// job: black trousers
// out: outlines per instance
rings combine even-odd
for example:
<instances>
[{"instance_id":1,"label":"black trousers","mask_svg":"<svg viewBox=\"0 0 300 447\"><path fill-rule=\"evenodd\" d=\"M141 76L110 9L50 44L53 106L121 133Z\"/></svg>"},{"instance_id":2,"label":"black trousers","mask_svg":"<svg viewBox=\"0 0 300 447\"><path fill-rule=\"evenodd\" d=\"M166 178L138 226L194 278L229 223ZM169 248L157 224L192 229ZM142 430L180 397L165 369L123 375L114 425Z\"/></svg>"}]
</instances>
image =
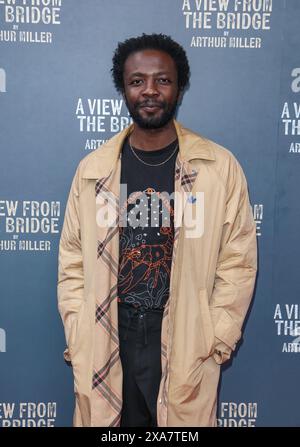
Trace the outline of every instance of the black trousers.
<instances>
[{"instance_id":1,"label":"black trousers","mask_svg":"<svg viewBox=\"0 0 300 447\"><path fill-rule=\"evenodd\" d=\"M136 309L129 305L118 302L119 335L120 355L123 372L123 403L120 426L125 427L152 427L157 426L157 400L161 376L161 330L163 314L163 309Z\"/></svg>"}]
</instances>

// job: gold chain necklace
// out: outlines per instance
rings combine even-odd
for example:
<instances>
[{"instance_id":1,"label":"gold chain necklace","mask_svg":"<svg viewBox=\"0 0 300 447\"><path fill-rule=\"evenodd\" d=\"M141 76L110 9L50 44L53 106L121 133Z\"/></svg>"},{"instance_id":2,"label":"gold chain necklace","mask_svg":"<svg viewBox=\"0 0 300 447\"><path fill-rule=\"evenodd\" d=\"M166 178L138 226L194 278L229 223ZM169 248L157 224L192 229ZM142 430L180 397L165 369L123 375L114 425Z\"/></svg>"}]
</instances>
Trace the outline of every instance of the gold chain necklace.
<instances>
[{"instance_id":1,"label":"gold chain necklace","mask_svg":"<svg viewBox=\"0 0 300 447\"><path fill-rule=\"evenodd\" d=\"M129 137L128 141L132 152L137 159L142 163L148 166L159 166L163 165L169 161L173 156L177 150L178 148L178 142L174 150L170 156L164 161L160 163L156 164L152 164L148 163L143 160L136 154L131 145L130 141L130 137Z\"/></svg>"}]
</instances>

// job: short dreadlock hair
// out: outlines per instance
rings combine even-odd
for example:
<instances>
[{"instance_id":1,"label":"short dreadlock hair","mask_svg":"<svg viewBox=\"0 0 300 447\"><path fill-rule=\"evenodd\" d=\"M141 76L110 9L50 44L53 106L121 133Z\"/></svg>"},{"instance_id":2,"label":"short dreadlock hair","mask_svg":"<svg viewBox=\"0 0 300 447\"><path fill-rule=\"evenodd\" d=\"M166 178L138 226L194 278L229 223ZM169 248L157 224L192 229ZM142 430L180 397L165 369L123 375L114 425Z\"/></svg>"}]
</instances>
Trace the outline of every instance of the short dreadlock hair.
<instances>
[{"instance_id":1,"label":"short dreadlock hair","mask_svg":"<svg viewBox=\"0 0 300 447\"><path fill-rule=\"evenodd\" d=\"M164 34L147 34L143 33L141 36L130 38L123 42L119 42L112 59L113 65L111 72L114 84L118 92L123 93L124 91L124 84L123 75L125 62L130 55L136 52L148 49L163 51L173 58L174 61L177 68L178 82L178 86L179 90L183 90L188 84L190 76L190 69L188 60L185 51L181 45L174 41L171 37Z\"/></svg>"}]
</instances>

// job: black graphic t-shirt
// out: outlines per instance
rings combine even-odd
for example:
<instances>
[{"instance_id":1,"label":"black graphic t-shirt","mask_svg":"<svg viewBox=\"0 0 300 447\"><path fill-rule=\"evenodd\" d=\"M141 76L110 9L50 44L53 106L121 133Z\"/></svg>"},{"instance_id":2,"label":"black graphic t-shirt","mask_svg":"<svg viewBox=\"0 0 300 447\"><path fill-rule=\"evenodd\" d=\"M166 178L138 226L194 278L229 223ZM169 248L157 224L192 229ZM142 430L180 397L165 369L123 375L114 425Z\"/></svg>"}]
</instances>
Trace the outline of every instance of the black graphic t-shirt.
<instances>
[{"instance_id":1,"label":"black graphic t-shirt","mask_svg":"<svg viewBox=\"0 0 300 447\"><path fill-rule=\"evenodd\" d=\"M135 148L131 149L126 138L122 149L120 208L120 226L118 292L118 301L127 303L135 307L154 308L163 308L168 300L174 233L174 174L176 158L178 153L178 143L177 139L165 148L153 151L144 151ZM148 166L140 161L137 157L152 165ZM165 162L159 166L153 166Z\"/></svg>"}]
</instances>

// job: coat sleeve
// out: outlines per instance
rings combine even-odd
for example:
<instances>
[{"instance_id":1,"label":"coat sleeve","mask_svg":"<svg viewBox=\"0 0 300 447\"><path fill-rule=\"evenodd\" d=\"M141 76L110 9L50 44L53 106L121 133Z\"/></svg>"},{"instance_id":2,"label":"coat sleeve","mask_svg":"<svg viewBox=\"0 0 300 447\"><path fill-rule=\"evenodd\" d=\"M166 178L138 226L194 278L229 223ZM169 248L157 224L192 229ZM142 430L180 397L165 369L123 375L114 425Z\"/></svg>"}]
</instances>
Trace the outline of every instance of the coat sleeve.
<instances>
[{"instance_id":1,"label":"coat sleeve","mask_svg":"<svg viewBox=\"0 0 300 447\"><path fill-rule=\"evenodd\" d=\"M67 202L62 230L59 244L58 267L58 277L57 290L58 308L64 327L66 341L67 347L64 352L64 357L67 362L71 362L70 346L78 312L83 300L84 279L80 231L79 202L79 166L78 166L72 182Z\"/></svg>"},{"instance_id":2,"label":"coat sleeve","mask_svg":"<svg viewBox=\"0 0 300 447\"><path fill-rule=\"evenodd\" d=\"M242 325L252 298L257 269L257 252L256 225L249 200L246 178L240 165L233 155L230 156L230 165L226 185L226 205L224 221L214 285L210 302L210 309L215 332L215 343L213 357L218 364L222 364L229 359L242 334Z\"/></svg>"}]
</instances>

